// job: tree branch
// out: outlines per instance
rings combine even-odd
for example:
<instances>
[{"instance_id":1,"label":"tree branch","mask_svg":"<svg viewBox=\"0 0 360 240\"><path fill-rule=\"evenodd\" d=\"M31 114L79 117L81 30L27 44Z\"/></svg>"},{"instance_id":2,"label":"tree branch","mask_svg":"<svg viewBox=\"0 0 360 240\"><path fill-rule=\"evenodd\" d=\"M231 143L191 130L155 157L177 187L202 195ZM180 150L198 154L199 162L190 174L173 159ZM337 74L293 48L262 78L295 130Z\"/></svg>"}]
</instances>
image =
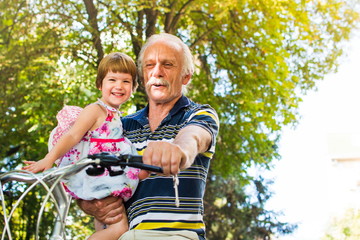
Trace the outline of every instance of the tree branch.
<instances>
[{"instance_id":1,"label":"tree branch","mask_svg":"<svg viewBox=\"0 0 360 240\"><path fill-rule=\"evenodd\" d=\"M159 13L158 10L154 10L151 8L146 8L148 9L144 9L144 11L146 15L146 33L145 31L146 38L148 38L152 35L155 34L155 29L157 18Z\"/></svg>"},{"instance_id":2,"label":"tree branch","mask_svg":"<svg viewBox=\"0 0 360 240\"><path fill-rule=\"evenodd\" d=\"M194 2L194 0L189 0L182 5L179 11L175 15L175 10L174 6L178 3L178 0L175 0L169 4L169 8L171 11L165 15L165 25L164 23L165 32L170 33L174 33L176 29L176 25L177 25L182 15L183 16L184 15L187 9L192 2Z\"/></svg>"},{"instance_id":3,"label":"tree branch","mask_svg":"<svg viewBox=\"0 0 360 240\"><path fill-rule=\"evenodd\" d=\"M101 42L100 33L97 20L97 10L93 2L93 0L83 0L83 1L85 5L88 16L88 20L90 24L91 28L92 41L97 52L97 65L99 65L99 64L102 59L104 55L103 47Z\"/></svg>"}]
</instances>

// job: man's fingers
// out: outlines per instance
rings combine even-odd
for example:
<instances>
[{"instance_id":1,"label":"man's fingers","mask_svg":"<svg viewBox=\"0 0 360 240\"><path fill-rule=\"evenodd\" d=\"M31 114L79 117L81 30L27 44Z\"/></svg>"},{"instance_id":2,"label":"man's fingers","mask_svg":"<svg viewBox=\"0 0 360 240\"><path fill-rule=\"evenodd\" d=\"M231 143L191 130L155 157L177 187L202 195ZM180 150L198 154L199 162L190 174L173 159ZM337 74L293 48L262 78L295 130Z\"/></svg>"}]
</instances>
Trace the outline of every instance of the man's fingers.
<instances>
[{"instance_id":1,"label":"man's fingers","mask_svg":"<svg viewBox=\"0 0 360 240\"><path fill-rule=\"evenodd\" d=\"M171 149L167 149L167 150L161 152L161 166L163 169L163 171L164 175L169 176L171 173L171 163L172 153Z\"/></svg>"},{"instance_id":2,"label":"man's fingers","mask_svg":"<svg viewBox=\"0 0 360 240\"><path fill-rule=\"evenodd\" d=\"M98 220L106 224L113 224L120 221L124 216L125 212L125 208L124 208L122 199L121 198L113 197L107 197L107 198L96 200L89 200L91 201L83 200L78 200L78 204L81 209L86 213L93 216Z\"/></svg>"},{"instance_id":3,"label":"man's fingers","mask_svg":"<svg viewBox=\"0 0 360 240\"><path fill-rule=\"evenodd\" d=\"M117 208L110 211L105 215L101 216L103 217L97 218L97 219L106 224L113 224L119 222L123 217L123 211L119 209L121 208Z\"/></svg>"},{"instance_id":4,"label":"man's fingers","mask_svg":"<svg viewBox=\"0 0 360 240\"><path fill-rule=\"evenodd\" d=\"M138 176L140 180L146 179L146 178L150 176L150 172L149 172L145 170L142 170L140 171Z\"/></svg>"},{"instance_id":5,"label":"man's fingers","mask_svg":"<svg viewBox=\"0 0 360 240\"><path fill-rule=\"evenodd\" d=\"M152 159L153 151L151 147L151 144L149 144L149 145L146 149L143 155L143 163L146 164L150 165L154 165L154 163L152 163Z\"/></svg>"},{"instance_id":6,"label":"man's fingers","mask_svg":"<svg viewBox=\"0 0 360 240\"><path fill-rule=\"evenodd\" d=\"M171 175L175 175L179 173L180 171L181 162L183 157L182 152L178 146L175 146L172 150L171 154L170 163L170 169Z\"/></svg>"},{"instance_id":7,"label":"man's fingers","mask_svg":"<svg viewBox=\"0 0 360 240\"><path fill-rule=\"evenodd\" d=\"M95 204L99 210L99 211L95 217L102 222L106 224L113 224L120 221L122 218L125 211L122 200L121 198L112 197L108 197L103 200L97 200Z\"/></svg>"},{"instance_id":8,"label":"man's fingers","mask_svg":"<svg viewBox=\"0 0 360 240\"><path fill-rule=\"evenodd\" d=\"M160 167L163 169L163 174L167 176L172 175L178 174L180 170L180 165L184 154L182 150L180 149L178 145L167 142L150 142L148 146L144 152L143 159L144 163ZM147 178L149 174L144 173L140 173L139 179Z\"/></svg>"}]
</instances>

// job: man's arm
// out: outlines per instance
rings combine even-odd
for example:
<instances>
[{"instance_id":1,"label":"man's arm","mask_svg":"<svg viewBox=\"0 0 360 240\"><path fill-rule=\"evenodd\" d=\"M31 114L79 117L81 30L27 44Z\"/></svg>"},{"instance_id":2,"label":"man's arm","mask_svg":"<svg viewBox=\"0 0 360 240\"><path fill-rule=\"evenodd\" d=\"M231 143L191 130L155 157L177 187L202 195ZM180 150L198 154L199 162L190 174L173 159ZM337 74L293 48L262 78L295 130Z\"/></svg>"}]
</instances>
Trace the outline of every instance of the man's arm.
<instances>
[{"instance_id":1,"label":"man's arm","mask_svg":"<svg viewBox=\"0 0 360 240\"><path fill-rule=\"evenodd\" d=\"M143 162L147 164L162 167L165 175L173 175L178 174L180 170L185 169L191 166L197 154L207 151L211 143L212 139L211 135L208 131L201 127L196 125L190 125L178 131L179 132L172 143L162 141L156 142L150 142L144 152L143 157ZM139 176L141 180L142 179L147 177L149 173L144 172L146 171L141 171Z\"/></svg>"},{"instance_id":2,"label":"man's arm","mask_svg":"<svg viewBox=\"0 0 360 240\"><path fill-rule=\"evenodd\" d=\"M199 153L203 153L208 150L212 140L211 136L209 132L203 128L195 125L190 125L179 131L173 143L176 144L184 151L185 157L181 159L181 162L179 166L181 170L185 169L189 167L193 164L195 158Z\"/></svg>"}]
</instances>

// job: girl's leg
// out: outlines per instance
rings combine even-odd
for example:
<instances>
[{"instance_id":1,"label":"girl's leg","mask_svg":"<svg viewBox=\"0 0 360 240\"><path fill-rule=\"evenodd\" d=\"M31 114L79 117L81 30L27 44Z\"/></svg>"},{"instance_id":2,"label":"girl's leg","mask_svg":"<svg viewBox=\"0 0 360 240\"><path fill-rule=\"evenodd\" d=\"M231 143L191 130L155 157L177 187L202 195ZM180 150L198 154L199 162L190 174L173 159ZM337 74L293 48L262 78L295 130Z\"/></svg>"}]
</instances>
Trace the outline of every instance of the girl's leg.
<instances>
[{"instance_id":1,"label":"girl's leg","mask_svg":"<svg viewBox=\"0 0 360 240\"><path fill-rule=\"evenodd\" d=\"M94 223L95 231L99 231L105 229L107 227L106 224L104 224L96 219L94 219Z\"/></svg>"},{"instance_id":2,"label":"girl's leg","mask_svg":"<svg viewBox=\"0 0 360 240\"><path fill-rule=\"evenodd\" d=\"M96 220L95 221L95 226L96 232L89 237L88 240L105 240L103 239L110 240L118 240L121 236L121 235L127 231L128 231L128 220L125 216L120 222L110 225L109 226L108 224L106 229L103 228L104 225L100 222Z\"/></svg>"}]
</instances>

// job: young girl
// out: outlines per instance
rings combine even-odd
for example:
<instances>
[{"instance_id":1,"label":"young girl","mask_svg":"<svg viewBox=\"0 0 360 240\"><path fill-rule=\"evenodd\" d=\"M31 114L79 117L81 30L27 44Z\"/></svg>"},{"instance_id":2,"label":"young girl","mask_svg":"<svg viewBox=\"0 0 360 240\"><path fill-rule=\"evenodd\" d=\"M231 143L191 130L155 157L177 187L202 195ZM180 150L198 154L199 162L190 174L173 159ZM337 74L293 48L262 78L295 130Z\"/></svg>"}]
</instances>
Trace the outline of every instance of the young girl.
<instances>
[{"instance_id":1,"label":"young girl","mask_svg":"<svg viewBox=\"0 0 360 240\"><path fill-rule=\"evenodd\" d=\"M137 86L136 78L137 78L135 62L128 56L121 53L111 53L104 58L100 63L96 82L96 86L101 92L101 98L96 102L87 106L83 109L73 106L65 106L57 115L58 125L52 132L49 139L49 149L51 149L44 159L36 162L32 161L25 161L26 166L23 169L30 171L34 173L46 170L52 167L55 162L59 167L71 164L91 154L102 152L108 152L126 154L136 154L136 150L127 139L123 137L123 132L119 109L120 105L127 101L135 90ZM74 198L87 200L100 199L110 195L121 197L126 201L131 197L138 183L138 169L128 168L124 168L124 174L117 176L109 176L108 171L100 176L88 176L84 170L64 181L65 190L69 192ZM102 224L95 219L95 226L96 232L88 239L118 239L124 232L128 230L128 222L126 217L120 222L109 226L105 229L101 229Z\"/></svg>"}]
</instances>

